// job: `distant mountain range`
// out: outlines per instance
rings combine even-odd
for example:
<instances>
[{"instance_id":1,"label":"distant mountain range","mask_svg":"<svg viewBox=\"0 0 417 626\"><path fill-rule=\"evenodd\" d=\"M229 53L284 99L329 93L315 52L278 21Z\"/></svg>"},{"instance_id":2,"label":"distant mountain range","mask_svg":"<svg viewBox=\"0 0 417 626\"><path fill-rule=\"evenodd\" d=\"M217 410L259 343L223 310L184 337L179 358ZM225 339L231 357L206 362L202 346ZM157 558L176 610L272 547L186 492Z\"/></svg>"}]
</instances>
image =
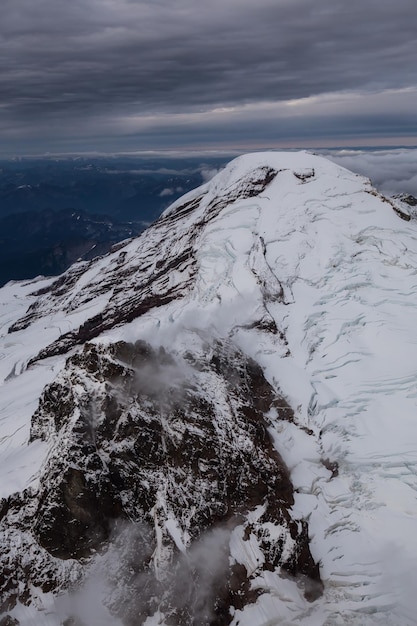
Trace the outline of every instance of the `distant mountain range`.
<instances>
[{"instance_id":1,"label":"distant mountain range","mask_svg":"<svg viewBox=\"0 0 417 626\"><path fill-rule=\"evenodd\" d=\"M138 234L145 228L141 223L123 223L105 216L89 215L84 211L43 209L36 211L27 211L0 218L0 285L11 279L27 279L39 275L51 276L60 274L77 260L87 260L101 254L108 252L114 243Z\"/></svg>"},{"instance_id":2,"label":"distant mountain range","mask_svg":"<svg viewBox=\"0 0 417 626\"><path fill-rule=\"evenodd\" d=\"M205 171L217 168L224 162L220 159L209 159L203 162L198 159L166 159L154 160L120 157L91 159L77 158L62 159L24 159L0 162L0 286L11 279L26 279L41 275L53 275L61 273L73 262L107 252L115 242L136 235L157 218L167 205L185 192L201 184Z\"/></svg>"}]
</instances>

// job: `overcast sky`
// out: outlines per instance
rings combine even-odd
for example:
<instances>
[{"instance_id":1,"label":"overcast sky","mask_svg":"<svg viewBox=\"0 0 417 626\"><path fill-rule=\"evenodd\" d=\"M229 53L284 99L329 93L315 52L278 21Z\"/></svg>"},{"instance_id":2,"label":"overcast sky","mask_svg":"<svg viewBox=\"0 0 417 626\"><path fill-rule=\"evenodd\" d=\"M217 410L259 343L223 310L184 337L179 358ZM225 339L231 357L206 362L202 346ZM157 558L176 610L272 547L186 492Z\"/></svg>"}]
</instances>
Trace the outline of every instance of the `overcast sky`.
<instances>
[{"instance_id":1,"label":"overcast sky","mask_svg":"<svg viewBox=\"0 0 417 626\"><path fill-rule=\"evenodd\" d=\"M194 149L371 145L417 145L417 0L208 0L35 0L3 0L0 27L0 154L82 151L110 152L177 148Z\"/></svg>"}]
</instances>

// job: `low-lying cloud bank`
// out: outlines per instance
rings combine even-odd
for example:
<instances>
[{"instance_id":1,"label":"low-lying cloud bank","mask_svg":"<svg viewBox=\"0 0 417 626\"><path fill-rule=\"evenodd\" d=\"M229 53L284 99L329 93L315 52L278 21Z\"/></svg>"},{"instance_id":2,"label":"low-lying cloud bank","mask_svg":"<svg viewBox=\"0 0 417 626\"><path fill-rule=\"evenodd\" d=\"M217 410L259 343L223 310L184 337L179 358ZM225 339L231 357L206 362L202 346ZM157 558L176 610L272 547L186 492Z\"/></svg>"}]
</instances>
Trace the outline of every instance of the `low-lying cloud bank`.
<instances>
[{"instance_id":1,"label":"low-lying cloud bank","mask_svg":"<svg viewBox=\"0 0 417 626\"><path fill-rule=\"evenodd\" d=\"M320 151L324 156L346 168L370 178L374 186L386 194L407 193L417 196L417 149L409 149L402 148L391 150L338 150Z\"/></svg>"}]
</instances>

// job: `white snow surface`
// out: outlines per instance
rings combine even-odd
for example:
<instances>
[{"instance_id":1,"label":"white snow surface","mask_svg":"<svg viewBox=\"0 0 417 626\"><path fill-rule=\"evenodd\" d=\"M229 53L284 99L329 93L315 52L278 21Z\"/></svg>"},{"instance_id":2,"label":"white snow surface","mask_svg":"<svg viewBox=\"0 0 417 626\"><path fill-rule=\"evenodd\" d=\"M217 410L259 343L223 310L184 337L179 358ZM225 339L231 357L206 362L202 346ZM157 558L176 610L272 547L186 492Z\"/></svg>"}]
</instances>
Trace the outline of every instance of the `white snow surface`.
<instances>
[{"instance_id":1,"label":"white snow surface","mask_svg":"<svg viewBox=\"0 0 417 626\"><path fill-rule=\"evenodd\" d=\"M266 591L255 603L234 614L233 626L301 625L320 626L389 624L399 626L417 624L417 601L414 581L417 553L417 222L401 220L390 203L372 188L369 181L313 154L286 152L248 154L233 161L207 184L174 203L163 216L170 216L185 202L203 194L199 207L183 219L184 238L189 226L202 217L211 199L230 193L258 167L272 167L279 173L260 195L232 201L202 227L196 245L197 275L184 296L109 331L94 341L142 339L181 353L205 337L227 337L262 366L270 383L287 398L295 412L295 423L277 421L271 416L271 436L290 470L296 493L294 515L308 520L313 557L319 562L325 595L309 604L294 582L265 571L257 584ZM42 360L26 369L27 362L52 341L103 309L111 295L102 293L86 304L80 294L113 266L120 250L90 265L66 296L67 302L81 302L69 315L62 306L42 304L43 316L25 329L9 334L7 330L39 296L29 295L51 280L8 284L0 290L1 347L0 352L0 497L34 484L46 454L45 443L28 443L30 416L36 408L41 389L54 378L66 359L65 355ZM242 542L237 528L231 539L234 558L250 569L258 557L256 541ZM161 249L154 227L125 246L128 261L145 248ZM276 335L254 323L274 321L280 332ZM323 463L338 463L338 474L333 476ZM153 616L146 623L162 624L163 616ZM176 283L182 280L180 272L169 279ZM169 229L161 253L166 254Z\"/></svg>"}]
</instances>

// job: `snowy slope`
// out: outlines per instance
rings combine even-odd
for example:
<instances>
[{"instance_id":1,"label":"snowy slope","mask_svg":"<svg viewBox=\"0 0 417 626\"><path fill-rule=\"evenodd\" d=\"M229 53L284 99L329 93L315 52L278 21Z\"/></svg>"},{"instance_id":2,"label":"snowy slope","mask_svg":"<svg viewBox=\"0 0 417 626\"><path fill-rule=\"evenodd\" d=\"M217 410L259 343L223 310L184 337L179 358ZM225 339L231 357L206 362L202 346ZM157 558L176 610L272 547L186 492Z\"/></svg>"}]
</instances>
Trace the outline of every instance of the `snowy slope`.
<instances>
[{"instance_id":1,"label":"snowy slope","mask_svg":"<svg viewBox=\"0 0 417 626\"><path fill-rule=\"evenodd\" d=\"M400 201L390 201L380 196L365 179L309 153L261 153L238 158L206 185L178 200L149 231L99 260L73 266L61 279L9 284L0 290L1 316L1 417L0 446L1 496L42 488L46 457L54 448L47 436L30 438L30 423L43 388L59 376L68 355L78 353L86 340L110 346L115 342L145 340L157 349L161 346L181 359L189 352L201 359L207 346L225 343L260 365L277 398L285 397L295 414L290 420L271 407L266 417L276 449L289 468L294 489L293 520L307 520L311 554L319 566L325 592L313 602L306 600L297 581L283 578L279 570L259 569L259 530L244 541L237 526L228 539L231 556L251 573L250 586L263 592L233 611L233 626L255 626L279 624L333 625L344 624L414 624L417 605L411 576L417 560L417 423L416 414L417 328L414 310L417 303L417 224L405 214ZM42 623L33 606L17 606L11 611L23 624ZM257 508L247 513L254 528L266 523ZM146 619L147 626L164 623L161 611ZM180 547L184 539L166 519L165 524ZM52 606L52 600L38 594L38 606ZM57 614L52 612L45 623L60 624Z\"/></svg>"}]
</instances>

